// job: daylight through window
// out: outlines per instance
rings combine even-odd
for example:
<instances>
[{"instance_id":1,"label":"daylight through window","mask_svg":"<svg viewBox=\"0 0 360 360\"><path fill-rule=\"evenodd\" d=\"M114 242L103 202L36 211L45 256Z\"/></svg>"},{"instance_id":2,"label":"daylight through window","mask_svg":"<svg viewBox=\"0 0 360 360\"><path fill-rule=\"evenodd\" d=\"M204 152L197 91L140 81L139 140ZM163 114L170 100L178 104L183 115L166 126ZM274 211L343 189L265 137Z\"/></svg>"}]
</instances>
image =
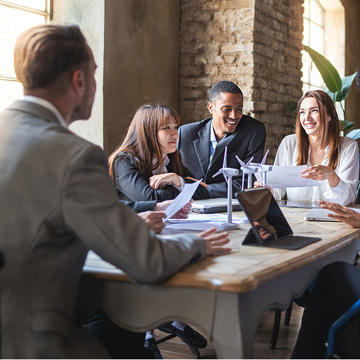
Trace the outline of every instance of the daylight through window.
<instances>
[{"instance_id":1,"label":"daylight through window","mask_svg":"<svg viewBox=\"0 0 360 360\"><path fill-rule=\"evenodd\" d=\"M1 55L0 60L0 110L22 95L22 88L20 83L16 81L13 64L13 52L16 39L22 31L32 26L49 22L51 15L51 5L50 0L16 0L6 1L0 0L0 18L2 19L0 23L0 50Z\"/></svg>"}]
</instances>

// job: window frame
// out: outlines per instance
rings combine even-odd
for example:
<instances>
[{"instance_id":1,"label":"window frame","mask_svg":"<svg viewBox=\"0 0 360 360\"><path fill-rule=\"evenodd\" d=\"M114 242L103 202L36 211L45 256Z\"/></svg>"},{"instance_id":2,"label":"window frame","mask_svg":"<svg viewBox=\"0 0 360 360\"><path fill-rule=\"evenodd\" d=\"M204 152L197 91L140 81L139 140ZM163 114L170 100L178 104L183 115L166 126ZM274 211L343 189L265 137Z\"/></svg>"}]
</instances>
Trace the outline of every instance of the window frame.
<instances>
[{"instance_id":1,"label":"window frame","mask_svg":"<svg viewBox=\"0 0 360 360\"><path fill-rule=\"evenodd\" d=\"M321 13L321 24L311 19L311 14L305 14L304 12L303 18L304 30L307 24L307 30L308 38L303 40L303 44L310 46L310 42L311 32L310 34L311 24L312 24L320 28L321 32L321 46L322 50L321 52L324 56L325 44L325 21L326 11L318 0L308 0L309 4L309 10L311 7L311 3L314 2L319 9ZM312 60L310 56L303 49L303 54L302 58L304 59L304 55L308 57L309 61L309 65L306 69L306 74L303 73L303 77L302 81L303 85L303 89L322 89L324 85L323 80L321 80L322 84L320 86L311 82L311 71L315 65Z\"/></svg>"},{"instance_id":2,"label":"window frame","mask_svg":"<svg viewBox=\"0 0 360 360\"><path fill-rule=\"evenodd\" d=\"M11 8L16 10L23 11L34 14L44 16L45 22L45 23L49 23L52 20L53 16L53 1L51 0L44 0L45 4L45 10L41 10L26 6L13 3L11 1L1 0L0 1L0 7L3 6ZM17 82L19 81L14 77L3 74L0 73L0 82L4 81Z\"/></svg>"}]
</instances>

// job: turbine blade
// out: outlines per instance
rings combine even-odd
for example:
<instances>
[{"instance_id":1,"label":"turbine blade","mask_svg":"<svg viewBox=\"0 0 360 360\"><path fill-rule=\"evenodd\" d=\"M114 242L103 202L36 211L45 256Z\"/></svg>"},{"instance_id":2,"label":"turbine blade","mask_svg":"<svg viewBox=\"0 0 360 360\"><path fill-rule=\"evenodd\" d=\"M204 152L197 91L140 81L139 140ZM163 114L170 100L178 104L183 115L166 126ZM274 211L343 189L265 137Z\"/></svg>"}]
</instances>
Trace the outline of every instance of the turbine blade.
<instances>
[{"instance_id":1,"label":"turbine blade","mask_svg":"<svg viewBox=\"0 0 360 360\"><path fill-rule=\"evenodd\" d=\"M245 166L246 166L250 164L254 157L251 157L248 162L247 162Z\"/></svg>"},{"instance_id":2,"label":"turbine blade","mask_svg":"<svg viewBox=\"0 0 360 360\"><path fill-rule=\"evenodd\" d=\"M226 145L224 152L223 167L224 168L228 167L227 166L227 147Z\"/></svg>"},{"instance_id":3,"label":"turbine blade","mask_svg":"<svg viewBox=\"0 0 360 360\"><path fill-rule=\"evenodd\" d=\"M269 149L268 149L265 154L261 162L261 165L265 164L266 159L269 152Z\"/></svg>"},{"instance_id":4,"label":"turbine blade","mask_svg":"<svg viewBox=\"0 0 360 360\"><path fill-rule=\"evenodd\" d=\"M236 154L236 159L237 159L241 166L245 166L245 164Z\"/></svg>"},{"instance_id":5,"label":"turbine blade","mask_svg":"<svg viewBox=\"0 0 360 360\"><path fill-rule=\"evenodd\" d=\"M223 172L223 169L221 169L212 176L213 178L217 176Z\"/></svg>"}]
</instances>

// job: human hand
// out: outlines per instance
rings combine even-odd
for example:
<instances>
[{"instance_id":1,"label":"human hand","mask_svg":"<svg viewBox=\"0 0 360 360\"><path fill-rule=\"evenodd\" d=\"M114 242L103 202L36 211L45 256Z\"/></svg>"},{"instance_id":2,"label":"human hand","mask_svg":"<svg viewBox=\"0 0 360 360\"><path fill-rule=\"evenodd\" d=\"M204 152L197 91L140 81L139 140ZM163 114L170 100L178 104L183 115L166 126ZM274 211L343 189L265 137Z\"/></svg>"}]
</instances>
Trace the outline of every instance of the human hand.
<instances>
[{"instance_id":1,"label":"human hand","mask_svg":"<svg viewBox=\"0 0 360 360\"><path fill-rule=\"evenodd\" d=\"M162 219L166 217L166 214L162 211L148 211L144 212L138 213L138 217L139 215L152 229L155 233L159 234L165 226L166 225L163 221Z\"/></svg>"},{"instance_id":2,"label":"human hand","mask_svg":"<svg viewBox=\"0 0 360 360\"><path fill-rule=\"evenodd\" d=\"M329 186L332 187L336 187L340 181L340 179L334 171L334 170L327 166L321 165L315 165L302 170L301 175L302 178L308 178L310 179L319 181L324 180L328 180Z\"/></svg>"},{"instance_id":3,"label":"human hand","mask_svg":"<svg viewBox=\"0 0 360 360\"><path fill-rule=\"evenodd\" d=\"M255 189L257 187L264 187L264 185L260 182L259 181L255 181L254 185ZM273 197L274 196L274 192L272 188L269 186L265 186L271 193Z\"/></svg>"},{"instance_id":4,"label":"human hand","mask_svg":"<svg viewBox=\"0 0 360 360\"><path fill-rule=\"evenodd\" d=\"M206 256L211 256L222 255L230 253L232 249L224 246L225 245L229 243L229 239L228 234L227 232L221 232L216 234L216 228L211 228L207 230L200 233L199 235L205 240L206 244Z\"/></svg>"},{"instance_id":5,"label":"human hand","mask_svg":"<svg viewBox=\"0 0 360 360\"><path fill-rule=\"evenodd\" d=\"M187 204L175 214L172 218L179 219L185 219L189 217L187 216L191 213L192 205L191 205L193 201L192 198Z\"/></svg>"},{"instance_id":6,"label":"human hand","mask_svg":"<svg viewBox=\"0 0 360 360\"><path fill-rule=\"evenodd\" d=\"M159 189L163 187L168 184L171 184L175 186L180 187L181 185L180 176L175 173L163 173L165 174L160 174L151 176L149 179L149 185L154 189Z\"/></svg>"},{"instance_id":7,"label":"human hand","mask_svg":"<svg viewBox=\"0 0 360 360\"><path fill-rule=\"evenodd\" d=\"M341 205L334 203L320 200L319 203L321 207L322 208L330 210L336 213L334 214L327 214L328 217L333 218L337 220L345 223L355 228L360 228L360 213L357 212L351 209Z\"/></svg>"},{"instance_id":8,"label":"human hand","mask_svg":"<svg viewBox=\"0 0 360 360\"><path fill-rule=\"evenodd\" d=\"M175 214L172 218L182 219L188 217L189 213L191 213L192 204L193 200L191 199L187 204ZM159 211L165 211L165 209L174 201L172 200L167 200L156 204L154 208L154 210Z\"/></svg>"},{"instance_id":9,"label":"human hand","mask_svg":"<svg viewBox=\"0 0 360 360\"><path fill-rule=\"evenodd\" d=\"M159 202L155 204L154 210L157 211L163 211L161 212L165 211L165 209L174 201L172 200L167 200L165 201Z\"/></svg>"}]
</instances>

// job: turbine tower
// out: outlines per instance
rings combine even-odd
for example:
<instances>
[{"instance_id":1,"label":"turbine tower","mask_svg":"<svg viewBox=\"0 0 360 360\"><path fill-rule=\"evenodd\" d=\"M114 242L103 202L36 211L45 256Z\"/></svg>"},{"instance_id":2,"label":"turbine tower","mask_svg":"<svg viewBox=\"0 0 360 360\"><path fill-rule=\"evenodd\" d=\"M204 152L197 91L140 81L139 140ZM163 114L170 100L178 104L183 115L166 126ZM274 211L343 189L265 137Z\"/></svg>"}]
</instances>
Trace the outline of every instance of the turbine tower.
<instances>
[{"instance_id":1,"label":"turbine tower","mask_svg":"<svg viewBox=\"0 0 360 360\"><path fill-rule=\"evenodd\" d=\"M225 229L229 229L238 227L237 224L232 223L232 178L235 176L239 175L239 170L234 168L231 168L227 167L227 147L225 147L223 163L223 167L216 173L212 176L215 177L219 175L219 174L223 174L224 177L227 184L227 223L221 226Z\"/></svg>"}]
</instances>

